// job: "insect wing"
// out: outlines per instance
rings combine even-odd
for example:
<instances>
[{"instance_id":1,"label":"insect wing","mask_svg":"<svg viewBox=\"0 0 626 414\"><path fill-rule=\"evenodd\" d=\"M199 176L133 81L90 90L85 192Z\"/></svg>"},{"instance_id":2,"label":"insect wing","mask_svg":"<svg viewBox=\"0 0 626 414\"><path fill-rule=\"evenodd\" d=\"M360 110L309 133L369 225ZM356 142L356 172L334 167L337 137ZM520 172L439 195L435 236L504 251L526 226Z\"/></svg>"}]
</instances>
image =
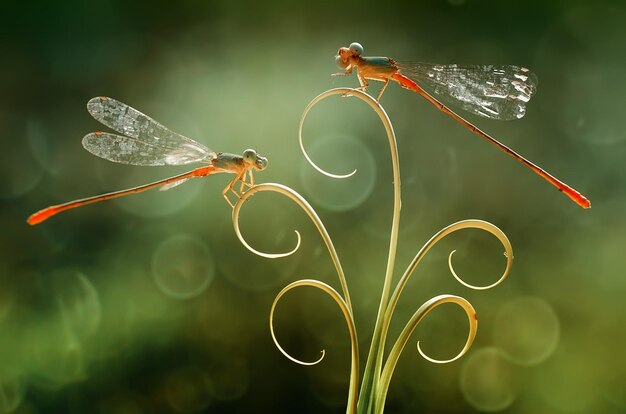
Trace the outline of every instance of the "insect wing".
<instances>
[{"instance_id":1,"label":"insect wing","mask_svg":"<svg viewBox=\"0 0 626 414\"><path fill-rule=\"evenodd\" d=\"M87 105L88 112L99 122L126 136L100 132L90 133L83 138L83 146L93 154L110 161L127 164L147 166L170 165L181 165L199 162L209 162L216 157L216 153L203 145L191 139L176 133L144 114L129 106L114 99L103 97L97 97L90 100Z\"/></svg>"},{"instance_id":2,"label":"insect wing","mask_svg":"<svg viewBox=\"0 0 626 414\"><path fill-rule=\"evenodd\" d=\"M93 154L101 158L117 163L144 166L182 165L199 162L209 162L215 157L215 153L209 151L199 144L195 145L186 143L178 147L164 146L152 140L143 140L139 138L133 138L105 132L95 132L86 135L82 142L84 148Z\"/></svg>"},{"instance_id":3,"label":"insect wing","mask_svg":"<svg viewBox=\"0 0 626 414\"><path fill-rule=\"evenodd\" d=\"M443 65L420 63L397 63L401 73L415 81L438 100L477 115L496 120L512 120L522 118L526 112L526 105L536 91L538 82L536 75L525 68L511 65Z\"/></svg>"}]
</instances>

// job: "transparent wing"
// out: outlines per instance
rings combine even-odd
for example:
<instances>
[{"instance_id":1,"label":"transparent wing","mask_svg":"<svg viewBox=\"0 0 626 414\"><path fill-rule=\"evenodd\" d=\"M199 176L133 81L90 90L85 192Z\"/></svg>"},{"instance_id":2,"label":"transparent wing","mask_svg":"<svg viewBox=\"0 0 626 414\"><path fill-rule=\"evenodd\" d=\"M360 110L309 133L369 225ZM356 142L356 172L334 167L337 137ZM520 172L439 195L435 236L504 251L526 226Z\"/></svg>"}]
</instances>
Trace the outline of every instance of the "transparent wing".
<instances>
[{"instance_id":1,"label":"transparent wing","mask_svg":"<svg viewBox=\"0 0 626 414\"><path fill-rule=\"evenodd\" d=\"M525 115L527 103L536 91L538 82L537 76L525 68L511 65L443 65L420 63L396 63L401 73L415 81L434 97L443 102L483 117L500 120L512 120L521 118Z\"/></svg>"},{"instance_id":2,"label":"transparent wing","mask_svg":"<svg viewBox=\"0 0 626 414\"><path fill-rule=\"evenodd\" d=\"M182 165L197 162L210 162L216 155L205 148L182 145L176 148L162 145L154 140L144 140L103 132L96 132L85 135L82 142L84 148L93 154L101 158L118 163L142 166Z\"/></svg>"},{"instance_id":3,"label":"transparent wing","mask_svg":"<svg viewBox=\"0 0 626 414\"><path fill-rule=\"evenodd\" d=\"M92 116L101 123L126 136L97 132L86 135L83 140L83 146L93 154L105 159L120 163L147 166L170 165L181 165L199 162L209 162L216 157L216 153L203 145L191 139L176 133L144 114L125 104L113 99L104 97L97 97L90 100L87 105L87 109Z\"/></svg>"},{"instance_id":4,"label":"transparent wing","mask_svg":"<svg viewBox=\"0 0 626 414\"><path fill-rule=\"evenodd\" d=\"M178 186L184 183L190 179L191 178L184 178L177 181L175 181L169 184L166 184L160 187L159 190L160 191L166 191Z\"/></svg>"}]
</instances>

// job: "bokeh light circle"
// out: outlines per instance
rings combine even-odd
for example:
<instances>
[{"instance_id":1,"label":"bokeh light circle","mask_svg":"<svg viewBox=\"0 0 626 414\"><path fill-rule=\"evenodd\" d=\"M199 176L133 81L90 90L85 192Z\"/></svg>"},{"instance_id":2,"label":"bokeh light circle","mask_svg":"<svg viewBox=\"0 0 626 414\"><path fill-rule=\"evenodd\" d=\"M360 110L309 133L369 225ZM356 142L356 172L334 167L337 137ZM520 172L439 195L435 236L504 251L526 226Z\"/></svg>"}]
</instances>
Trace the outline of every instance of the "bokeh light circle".
<instances>
[{"instance_id":1,"label":"bokeh light circle","mask_svg":"<svg viewBox=\"0 0 626 414\"><path fill-rule=\"evenodd\" d=\"M510 364L501 351L493 347L487 347L472 353L465 359L460 378L460 386L464 397L469 404L478 410L486 412L504 411L516 400L517 390L513 382L513 375Z\"/></svg>"},{"instance_id":2,"label":"bokeh light circle","mask_svg":"<svg viewBox=\"0 0 626 414\"><path fill-rule=\"evenodd\" d=\"M543 300L535 297L522 297L511 301L504 305L497 315L494 325L494 344L499 348L514 362L524 365L535 365L547 359L555 351L560 335L560 326L558 318L552 307Z\"/></svg>"},{"instance_id":3,"label":"bokeh light circle","mask_svg":"<svg viewBox=\"0 0 626 414\"><path fill-rule=\"evenodd\" d=\"M375 160L369 149L358 139L350 135L340 134L335 134L322 137L313 142L308 150L308 154L319 166L328 171L339 174L347 174L357 169L356 173L351 177L343 179L335 179L327 177L317 171L305 161L302 161L300 172L301 181L308 195L312 200L328 210L337 211L345 211L353 209L363 203L371 194L375 183L377 171Z\"/></svg>"},{"instance_id":4,"label":"bokeh light circle","mask_svg":"<svg viewBox=\"0 0 626 414\"><path fill-rule=\"evenodd\" d=\"M156 284L162 292L171 297L178 299L188 299L199 295L208 287L215 274L215 261L210 248L204 243L195 237L185 234L178 234L167 239L157 246L153 253L152 260L152 271Z\"/></svg>"}]
</instances>

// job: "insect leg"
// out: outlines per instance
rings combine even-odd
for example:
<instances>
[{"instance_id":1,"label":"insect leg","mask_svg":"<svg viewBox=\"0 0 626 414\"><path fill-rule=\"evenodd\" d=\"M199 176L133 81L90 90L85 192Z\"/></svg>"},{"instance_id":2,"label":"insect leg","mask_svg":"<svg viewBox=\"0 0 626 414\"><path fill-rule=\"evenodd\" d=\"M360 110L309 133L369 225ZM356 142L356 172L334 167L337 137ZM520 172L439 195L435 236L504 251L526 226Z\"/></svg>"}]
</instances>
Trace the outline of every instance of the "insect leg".
<instances>
[{"instance_id":1,"label":"insect leg","mask_svg":"<svg viewBox=\"0 0 626 414\"><path fill-rule=\"evenodd\" d=\"M376 99L377 101L381 101L380 100L383 94L389 83L389 79L385 79L384 84L381 89Z\"/></svg>"},{"instance_id":2,"label":"insect leg","mask_svg":"<svg viewBox=\"0 0 626 414\"><path fill-rule=\"evenodd\" d=\"M360 85L360 87L356 89L358 89L364 92L366 92L367 88L369 87L369 83L365 77L364 77L359 73L357 73L357 77L359 81Z\"/></svg>"},{"instance_id":3,"label":"insect leg","mask_svg":"<svg viewBox=\"0 0 626 414\"><path fill-rule=\"evenodd\" d=\"M238 199L240 198L240 194L235 191L234 186L235 184L242 179L242 174L244 173L239 173L224 189L222 192L222 195L227 202L231 207L234 207L234 205L227 196L230 190L237 198Z\"/></svg>"}]
</instances>

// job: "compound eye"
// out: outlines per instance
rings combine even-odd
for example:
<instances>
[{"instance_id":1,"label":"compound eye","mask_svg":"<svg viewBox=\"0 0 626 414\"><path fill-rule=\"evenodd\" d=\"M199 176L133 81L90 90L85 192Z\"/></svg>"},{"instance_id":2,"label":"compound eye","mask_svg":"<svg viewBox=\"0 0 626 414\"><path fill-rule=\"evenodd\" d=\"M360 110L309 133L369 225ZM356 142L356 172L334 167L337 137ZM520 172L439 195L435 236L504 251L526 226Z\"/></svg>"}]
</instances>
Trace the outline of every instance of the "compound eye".
<instances>
[{"instance_id":1,"label":"compound eye","mask_svg":"<svg viewBox=\"0 0 626 414\"><path fill-rule=\"evenodd\" d=\"M341 57L342 56L337 55L335 59L335 62L338 68L341 69L346 69L347 65L347 62L344 62Z\"/></svg>"},{"instance_id":2,"label":"compound eye","mask_svg":"<svg viewBox=\"0 0 626 414\"><path fill-rule=\"evenodd\" d=\"M363 49L362 45L356 42L354 42L350 44L349 49L357 55L359 56L362 55L363 51Z\"/></svg>"},{"instance_id":3,"label":"compound eye","mask_svg":"<svg viewBox=\"0 0 626 414\"><path fill-rule=\"evenodd\" d=\"M265 169L267 167L268 163L268 162L267 158L259 156L257 159L256 165L257 169L261 171Z\"/></svg>"},{"instance_id":4,"label":"compound eye","mask_svg":"<svg viewBox=\"0 0 626 414\"><path fill-rule=\"evenodd\" d=\"M246 162L253 162L256 160L257 154L255 150L251 149L246 149L243 153L243 157Z\"/></svg>"}]
</instances>

